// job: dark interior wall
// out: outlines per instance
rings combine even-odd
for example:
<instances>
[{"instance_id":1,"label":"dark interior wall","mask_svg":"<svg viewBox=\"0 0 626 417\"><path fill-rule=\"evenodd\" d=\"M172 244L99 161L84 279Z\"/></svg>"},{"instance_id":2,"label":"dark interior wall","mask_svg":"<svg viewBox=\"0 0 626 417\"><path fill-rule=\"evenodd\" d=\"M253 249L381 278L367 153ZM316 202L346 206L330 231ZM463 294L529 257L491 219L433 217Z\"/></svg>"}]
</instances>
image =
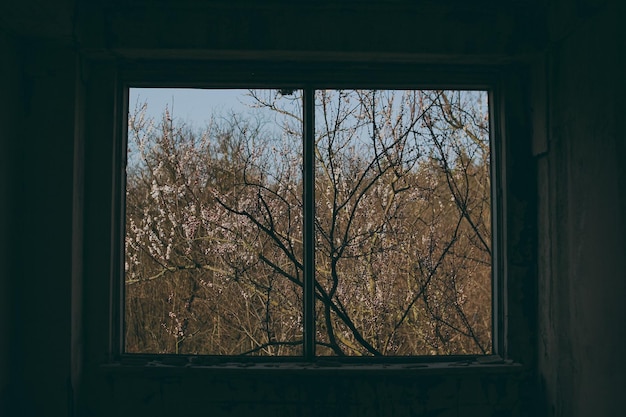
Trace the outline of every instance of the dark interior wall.
<instances>
[{"instance_id":1,"label":"dark interior wall","mask_svg":"<svg viewBox=\"0 0 626 417\"><path fill-rule=\"evenodd\" d=\"M128 56L150 58L197 58L201 59L221 57L300 58L331 60L366 59L370 61L417 60L428 62L491 62L510 59L512 55L534 53L544 40L543 10L535 0L508 2L489 0L462 1L458 0L434 1L323 0L314 2L295 2L287 0L272 0L264 2L245 0L199 2L191 0L180 2L168 1L148 2L140 0L124 2L79 2L79 40L86 49L95 52L114 53L120 57Z\"/></svg>"},{"instance_id":2,"label":"dark interior wall","mask_svg":"<svg viewBox=\"0 0 626 417\"><path fill-rule=\"evenodd\" d=\"M3 63L0 67L0 127L1 136L0 145L0 323L0 334L8 336L14 334L15 322L14 306L15 290L17 263L16 256L18 252L13 240L16 236L15 228L11 220L15 213L15 204L10 196L14 195L17 188L15 170L17 166L17 157L16 139L19 123L19 110L20 96L18 83L20 71L16 48L14 39L8 33L0 32L0 51L2 51ZM14 345L5 341L4 336L0 345L0 414L6 414L8 410L8 401L12 394L12 386L11 381L18 375L10 359L16 350Z\"/></svg>"},{"instance_id":3,"label":"dark interior wall","mask_svg":"<svg viewBox=\"0 0 626 417\"><path fill-rule=\"evenodd\" d=\"M1 259L0 268L0 329L0 371L1 376L0 416L69 416L70 410L69 368L70 364L71 272L73 146L74 132L74 87L76 79L76 50L71 41L73 0L61 0L53 2L3 2L0 6L0 171L2 224L7 226L0 234Z\"/></svg>"},{"instance_id":4,"label":"dark interior wall","mask_svg":"<svg viewBox=\"0 0 626 417\"><path fill-rule=\"evenodd\" d=\"M406 370L396 373L383 370L356 373L345 369L296 371L253 369L198 369L191 373L165 368L101 367L108 359L107 347L108 300L110 265L110 197L101 190L111 190L112 146L116 74L116 65L151 68L180 59L201 61L197 66L180 65L173 76L179 79L189 76L189 68L215 68L228 58L230 65L253 68L259 62L287 60L287 65L327 62L326 71L332 74L332 65L360 62L432 63L456 66L460 74L488 68L495 72L519 66L519 55L536 49L540 30L529 36L523 29L524 17L538 17L529 9L492 5L437 5L433 2L419 5L403 1L386 4L366 2L323 2L312 7L283 1L261 5L245 1L246 8L220 2L216 7L185 7L163 3L153 9L140 6L88 7L81 11L80 40L84 45L85 115L85 250L84 254L85 316L90 321L83 326L84 372L79 410L86 415L171 415L184 410L186 415L415 415L518 415L529 406L521 404L520 381L533 372L532 364L527 361L534 351L527 322L524 336L514 340L515 359L525 361L526 368L505 368L495 373L469 368L459 372L450 366L433 372ZM531 170L528 119L516 114L511 120L511 148L508 156L518 155L509 179L518 189L511 198L516 209L511 218L517 232L511 248L524 245L524 255L516 254L516 269L510 271L518 288L528 292L534 282L533 244L527 244L527 219L534 216L534 205L527 201L534 188L523 189L519 184L534 184L532 176L520 174ZM511 99L517 103L506 112L507 117L524 111L524 82L511 73ZM529 318L519 309L513 312L518 324ZM363 69L355 77L367 80L367 69ZM534 301L524 300L532 310Z\"/></svg>"},{"instance_id":5,"label":"dark interior wall","mask_svg":"<svg viewBox=\"0 0 626 417\"><path fill-rule=\"evenodd\" d=\"M547 153L539 157L540 268L539 295L540 322L539 367L545 390L547 416L607 416L623 414L623 390L626 385L626 367L622 358L626 344L626 328L623 321L626 316L626 175L624 160L626 153L626 138L623 127L624 112L626 39L623 28L624 8L620 2L590 1L578 2L575 8L563 2L554 2L551 12L551 42L545 67L548 81Z\"/></svg>"},{"instance_id":6,"label":"dark interior wall","mask_svg":"<svg viewBox=\"0 0 626 417\"><path fill-rule=\"evenodd\" d=\"M359 372L352 374L330 369L290 373L267 368L263 370L239 369L223 370L202 375L163 377L163 373L146 371L111 377L107 392L107 403L100 409L101 415L130 416L144 415L157 416L185 415L190 416L302 416L306 417L329 416L368 416L519 416L518 379L507 373L477 374L463 370L435 375L415 372L387 373Z\"/></svg>"},{"instance_id":7,"label":"dark interior wall","mask_svg":"<svg viewBox=\"0 0 626 417\"><path fill-rule=\"evenodd\" d=\"M22 232L24 267L28 272L23 283L24 298L21 302L21 317L29 326L23 330L23 373L26 391L46 393L43 397L29 399L28 403L33 407L36 414L45 414L49 407L64 413L68 412L68 395L70 356L71 291L72 203L74 128L74 93L76 72L75 53L67 46L28 44L22 48L29 51L26 57L25 81L30 89L25 114L24 158L23 173L25 206L21 211L24 221ZM45 365L51 373L42 372L40 359L55 358Z\"/></svg>"},{"instance_id":8,"label":"dark interior wall","mask_svg":"<svg viewBox=\"0 0 626 417\"><path fill-rule=\"evenodd\" d=\"M336 376L327 372L316 375L259 373L253 379L235 372L181 378L175 374L103 372L95 365L107 357L104 350L82 359L83 344L101 344L103 323L80 323L77 317L93 318L91 303L80 309L83 282L86 293L98 292L98 246L85 247L85 256L72 242L80 242L82 225L73 205L78 197L74 187L76 127L85 124L84 142L95 166L85 166L87 173L110 166L98 164L97 149L90 146L91 133L100 131L112 110L109 102L88 101L84 109L93 109L84 119L76 109L76 86L102 76L99 91L108 87L107 68L123 60L193 58L227 58L398 61L493 65L535 63L535 85L547 86L535 92L533 109L545 109L546 116L533 119L534 137L540 137L545 128L546 147L537 144L539 289L537 294L539 319L538 363L539 391L545 416L621 415L625 368L619 359L626 342L622 321L625 315L626 202L625 141L620 122L624 113L624 34L618 30L625 13L617 0L552 1L547 16L536 1L419 2L323 1L314 6L294 6L294 2L214 1L210 6L189 0L177 8L164 0L152 8L142 1L117 1L105 7L94 1L27 1L1 6L0 31L0 193L0 275L0 414L10 416L70 416L75 395L80 396L78 415L223 415L252 414L339 413L343 415L515 415L534 409L534 392L518 396L519 374L443 374L413 378L392 375ZM525 255L513 271L519 278L528 275L533 287L533 255ZM535 348L532 335L515 341L521 357L532 358ZM92 199L85 205L85 224L98 222L99 201ZM90 72L76 62L78 53L88 60L103 59L104 65ZM510 213L525 236L532 231L522 226L530 206ZM108 238L106 233L90 236L105 246ZM517 87L518 102L524 103L524 85ZM549 37L543 32L542 17L548 17ZM522 163L534 180L534 163ZM528 119L514 121L524 131ZM80 259L87 261L83 277ZM525 194L536 194L531 185ZM532 333L532 322L524 335ZM523 172L516 177L523 184Z\"/></svg>"},{"instance_id":9,"label":"dark interior wall","mask_svg":"<svg viewBox=\"0 0 626 417\"><path fill-rule=\"evenodd\" d=\"M10 415L67 415L68 409L71 279L72 198L74 117L75 53L68 47L19 38L12 44L4 44L3 53L10 54L15 51L2 81L7 86L3 91L3 145L11 151L4 155L9 158L3 170L9 167L10 193L2 202L10 209L10 216L5 217L9 231L1 237L7 248L7 268L3 268L3 284L8 290L1 297L7 297L8 322L3 314L2 325L9 328L2 334L3 360L7 361L9 381L3 399Z\"/></svg>"}]
</instances>

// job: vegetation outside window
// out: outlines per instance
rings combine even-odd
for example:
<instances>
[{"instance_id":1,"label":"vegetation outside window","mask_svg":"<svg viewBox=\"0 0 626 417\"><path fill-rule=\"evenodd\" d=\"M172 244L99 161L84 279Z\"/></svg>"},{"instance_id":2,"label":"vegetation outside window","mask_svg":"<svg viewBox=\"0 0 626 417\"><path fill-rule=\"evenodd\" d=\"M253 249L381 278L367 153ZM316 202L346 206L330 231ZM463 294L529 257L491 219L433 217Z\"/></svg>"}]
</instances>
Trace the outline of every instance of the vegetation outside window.
<instances>
[{"instance_id":1,"label":"vegetation outside window","mask_svg":"<svg viewBox=\"0 0 626 417\"><path fill-rule=\"evenodd\" d=\"M131 88L128 118L125 221L124 353L294 357L337 356L370 356L477 355L493 353L491 146L488 95L487 91L451 90L298 89L196 90L202 101L167 100L168 106L157 104L155 97L174 97L176 90ZM201 112L199 117L184 113L186 104Z\"/></svg>"}]
</instances>

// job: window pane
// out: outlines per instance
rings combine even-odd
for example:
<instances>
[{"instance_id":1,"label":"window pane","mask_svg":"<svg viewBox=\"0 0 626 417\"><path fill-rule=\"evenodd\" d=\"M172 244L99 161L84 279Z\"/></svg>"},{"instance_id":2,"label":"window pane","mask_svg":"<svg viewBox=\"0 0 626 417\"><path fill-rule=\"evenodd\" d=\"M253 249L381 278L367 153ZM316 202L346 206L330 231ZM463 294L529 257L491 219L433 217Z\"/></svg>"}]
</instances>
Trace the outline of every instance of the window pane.
<instances>
[{"instance_id":1,"label":"window pane","mask_svg":"<svg viewBox=\"0 0 626 417\"><path fill-rule=\"evenodd\" d=\"M479 91L432 91L318 90L316 94L316 271L318 299L316 303L317 355L423 355L482 354L491 352L491 239L490 150L487 93Z\"/></svg>"},{"instance_id":2,"label":"window pane","mask_svg":"<svg viewBox=\"0 0 626 417\"><path fill-rule=\"evenodd\" d=\"M126 197L125 276L125 352L130 353L165 353L285 356L302 354L302 200L301 177L302 116L300 91L256 90L134 89L130 89Z\"/></svg>"}]
</instances>

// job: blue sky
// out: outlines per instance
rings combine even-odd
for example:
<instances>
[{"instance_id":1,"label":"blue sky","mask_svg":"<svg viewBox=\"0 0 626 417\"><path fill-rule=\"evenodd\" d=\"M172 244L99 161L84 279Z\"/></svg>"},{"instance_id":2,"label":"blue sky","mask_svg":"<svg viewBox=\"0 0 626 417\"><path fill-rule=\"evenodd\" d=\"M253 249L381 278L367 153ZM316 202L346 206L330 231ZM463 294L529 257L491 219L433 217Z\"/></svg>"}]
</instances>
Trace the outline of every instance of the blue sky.
<instances>
[{"instance_id":1,"label":"blue sky","mask_svg":"<svg viewBox=\"0 0 626 417\"><path fill-rule=\"evenodd\" d=\"M229 90L178 88L131 88L129 92L129 110L132 112L136 105L144 102L148 104L147 112L149 117L154 117L156 121L160 120L164 110L167 106L175 119L190 123L201 128L210 115L216 111L223 114L228 114L233 110L237 112L244 111L248 108L242 103L248 90Z\"/></svg>"}]
</instances>

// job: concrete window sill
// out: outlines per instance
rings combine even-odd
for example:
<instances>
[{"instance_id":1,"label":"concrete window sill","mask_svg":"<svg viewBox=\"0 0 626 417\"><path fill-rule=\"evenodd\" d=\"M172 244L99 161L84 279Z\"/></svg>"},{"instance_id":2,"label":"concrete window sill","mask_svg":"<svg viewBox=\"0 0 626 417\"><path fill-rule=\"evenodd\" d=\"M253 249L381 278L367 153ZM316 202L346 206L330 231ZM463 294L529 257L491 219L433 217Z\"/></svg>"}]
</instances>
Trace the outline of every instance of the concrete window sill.
<instances>
[{"instance_id":1,"label":"concrete window sill","mask_svg":"<svg viewBox=\"0 0 626 417\"><path fill-rule=\"evenodd\" d=\"M450 374L467 373L471 374L516 373L523 371L523 366L510 360L506 360L496 356L486 356L464 360L427 362L402 362L400 357L392 362L375 363L373 360L369 362L342 362L333 358L321 358L312 362L281 361L263 362L249 362L223 361L211 363L211 358L195 357L180 357L146 358L124 357L120 361L102 365L101 370L106 373L119 374L131 374L135 373L161 375L175 375L213 373L235 374L248 373L264 373L317 374L321 373L344 374Z\"/></svg>"}]
</instances>

